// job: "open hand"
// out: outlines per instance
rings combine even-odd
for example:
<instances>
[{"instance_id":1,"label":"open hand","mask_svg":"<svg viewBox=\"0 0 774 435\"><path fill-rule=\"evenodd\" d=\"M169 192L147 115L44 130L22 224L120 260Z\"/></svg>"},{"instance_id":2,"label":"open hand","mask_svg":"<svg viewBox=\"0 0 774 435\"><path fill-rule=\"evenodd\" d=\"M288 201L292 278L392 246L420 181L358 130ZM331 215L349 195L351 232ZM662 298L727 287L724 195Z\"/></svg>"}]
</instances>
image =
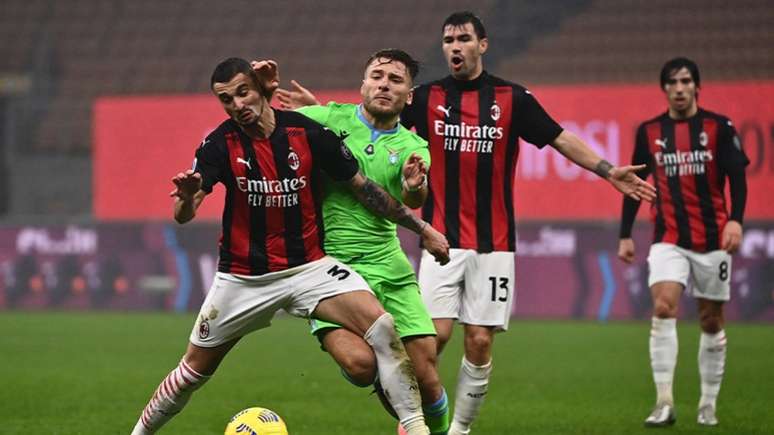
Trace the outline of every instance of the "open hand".
<instances>
[{"instance_id":1,"label":"open hand","mask_svg":"<svg viewBox=\"0 0 774 435\"><path fill-rule=\"evenodd\" d=\"M651 202L656 199L656 191L655 187L638 177L636 172L646 168L646 164L633 166L613 167L610 171L608 180L617 190L637 201L644 200Z\"/></svg>"},{"instance_id":2,"label":"open hand","mask_svg":"<svg viewBox=\"0 0 774 435\"><path fill-rule=\"evenodd\" d=\"M449 263L449 243L443 234L439 232L428 223L422 230L421 237L423 247L434 257L436 261L442 265Z\"/></svg>"},{"instance_id":3,"label":"open hand","mask_svg":"<svg viewBox=\"0 0 774 435\"><path fill-rule=\"evenodd\" d=\"M176 197L182 200L191 200L196 193L200 190L202 182L201 175L190 169L179 173L172 178L172 181L175 186L174 190L170 192L170 197Z\"/></svg>"},{"instance_id":4,"label":"open hand","mask_svg":"<svg viewBox=\"0 0 774 435\"><path fill-rule=\"evenodd\" d=\"M279 86L279 75L277 62L273 60L253 60L250 63L256 74L257 74L262 95L269 101L271 101L273 95Z\"/></svg>"},{"instance_id":5,"label":"open hand","mask_svg":"<svg viewBox=\"0 0 774 435\"><path fill-rule=\"evenodd\" d=\"M722 237L722 244L721 248L729 253L735 253L738 249L742 240L742 227L740 223L730 219L723 228Z\"/></svg>"},{"instance_id":6,"label":"open hand","mask_svg":"<svg viewBox=\"0 0 774 435\"><path fill-rule=\"evenodd\" d=\"M402 171L403 178L408 188L415 189L422 185L426 180L428 170L428 166L421 156L413 152L404 163Z\"/></svg>"},{"instance_id":7,"label":"open hand","mask_svg":"<svg viewBox=\"0 0 774 435\"><path fill-rule=\"evenodd\" d=\"M276 94L281 108L287 110L294 110L301 107L320 104L312 92L302 86L296 80L291 80L291 90L281 89L277 89Z\"/></svg>"}]
</instances>

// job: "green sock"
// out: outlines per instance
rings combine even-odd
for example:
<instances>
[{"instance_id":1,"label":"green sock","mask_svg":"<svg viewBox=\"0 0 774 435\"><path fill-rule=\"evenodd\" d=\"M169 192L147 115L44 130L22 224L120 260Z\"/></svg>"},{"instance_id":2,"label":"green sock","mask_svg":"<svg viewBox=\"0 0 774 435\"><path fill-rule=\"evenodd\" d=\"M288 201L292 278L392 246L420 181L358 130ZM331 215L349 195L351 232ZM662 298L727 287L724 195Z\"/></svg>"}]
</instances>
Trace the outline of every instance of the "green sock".
<instances>
[{"instance_id":1,"label":"green sock","mask_svg":"<svg viewBox=\"0 0 774 435\"><path fill-rule=\"evenodd\" d=\"M449 428L449 410L447 396L445 390L443 390L441 398L433 404L428 406L423 406L423 410L425 417L425 421L430 430L431 435L446 435Z\"/></svg>"}]
</instances>

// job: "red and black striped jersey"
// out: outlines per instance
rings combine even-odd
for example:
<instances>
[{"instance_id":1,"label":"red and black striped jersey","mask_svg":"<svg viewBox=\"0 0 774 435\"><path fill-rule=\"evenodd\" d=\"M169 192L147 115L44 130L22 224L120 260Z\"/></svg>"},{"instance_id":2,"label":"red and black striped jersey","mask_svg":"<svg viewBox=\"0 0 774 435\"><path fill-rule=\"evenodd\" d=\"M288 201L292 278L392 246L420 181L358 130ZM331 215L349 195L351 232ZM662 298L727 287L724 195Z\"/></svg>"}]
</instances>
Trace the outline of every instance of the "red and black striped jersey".
<instances>
[{"instance_id":1,"label":"red and black striped jersey","mask_svg":"<svg viewBox=\"0 0 774 435\"><path fill-rule=\"evenodd\" d=\"M657 200L652 204L651 213L654 222L654 242L671 243L696 252L706 252L720 249L722 231L729 218L724 190L726 177L743 172L749 161L743 150L738 136L730 120L725 116L699 109L696 115L684 120L674 120L666 113L641 124L637 131L632 164L647 164L647 169L638 173L643 179L652 172L657 192ZM741 197L742 210L735 212L741 224L744 201ZM625 220L634 220L634 215ZM627 223L622 221L622 229Z\"/></svg>"},{"instance_id":2,"label":"red and black striped jersey","mask_svg":"<svg viewBox=\"0 0 774 435\"><path fill-rule=\"evenodd\" d=\"M414 91L413 103L405 108L400 121L408 128L415 127L417 134L428 141L432 163L429 180L429 196L423 208L423 218L445 234L452 248L474 249L480 252L503 251L515 251L515 220L513 198L513 189L520 136L526 141L541 147L552 142L563 130L545 111L529 91L523 87L483 72L479 77L471 81L456 80L452 76L417 87Z\"/></svg>"},{"instance_id":3,"label":"red and black striped jersey","mask_svg":"<svg viewBox=\"0 0 774 435\"><path fill-rule=\"evenodd\" d=\"M321 208L322 193L320 177L324 174L336 181L349 180L358 172L358 163L338 137L320 125L298 113L275 110L276 128L268 139L253 139L246 135L234 121L226 120L204 140L197 150L193 169L202 175L202 190L209 193L218 181L226 187L226 196L222 219L222 231L218 271L237 274L258 275L294 267L323 257L323 228Z\"/></svg>"}]
</instances>

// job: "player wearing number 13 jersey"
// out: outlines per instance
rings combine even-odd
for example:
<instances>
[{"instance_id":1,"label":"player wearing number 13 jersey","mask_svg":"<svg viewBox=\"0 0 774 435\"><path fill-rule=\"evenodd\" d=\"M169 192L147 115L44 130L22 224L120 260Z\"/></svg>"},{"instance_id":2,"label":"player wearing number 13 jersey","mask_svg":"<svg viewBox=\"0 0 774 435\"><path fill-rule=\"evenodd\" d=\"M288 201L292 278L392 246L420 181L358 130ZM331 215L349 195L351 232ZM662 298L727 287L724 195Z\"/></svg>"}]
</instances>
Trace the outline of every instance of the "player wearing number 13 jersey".
<instances>
[{"instance_id":1,"label":"player wearing number 13 jersey","mask_svg":"<svg viewBox=\"0 0 774 435\"><path fill-rule=\"evenodd\" d=\"M634 175L631 167L617 168L600 158L578 137L562 128L551 118L527 89L484 72L482 57L488 47L486 32L480 18L469 12L457 12L447 17L442 27L442 47L450 72L449 76L415 88L413 103L402 112L401 121L428 141L433 165L429 173L429 195L423 210L423 218L445 234L452 248L450 265L440 267L424 252L418 278L425 302L433 317L440 348L449 340L454 319L465 325L465 354L459 374L454 416L449 435L467 434L487 392L491 363L491 348L495 330L507 329L515 292L514 277L515 225L513 190L519 137L539 147L550 145L575 163L598 174L622 192L647 199L653 196L652 188Z\"/></svg>"},{"instance_id":2,"label":"player wearing number 13 jersey","mask_svg":"<svg viewBox=\"0 0 774 435\"><path fill-rule=\"evenodd\" d=\"M726 337L723 328L723 303L730 298L731 255L741 243L743 217L746 198L745 168L749 162L729 118L699 108L697 103L700 80L698 66L687 58L675 58L665 64L661 73L661 86L667 97L669 108L667 112L642 124L637 131L633 162L648 165L639 175L643 178L652 173L658 193L652 212L654 223L654 240L648 258L649 270L649 284L654 301L654 312L650 337L650 356L657 393L656 406L645 421L646 426L662 426L674 424L675 419L672 385L677 353L676 317L680 295L691 281L693 297L697 298L702 332L699 349L699 368L701 380L701 395L697 420L702 425L716 425L716 400L723 374L726 349ZM626 198L623 206L619 248L619 255L626 263L634 260L634 247L630 233L640 202ZM727 211L724 190L726 179L730 181L731 213Z\"/></svg>"}]
</instances>

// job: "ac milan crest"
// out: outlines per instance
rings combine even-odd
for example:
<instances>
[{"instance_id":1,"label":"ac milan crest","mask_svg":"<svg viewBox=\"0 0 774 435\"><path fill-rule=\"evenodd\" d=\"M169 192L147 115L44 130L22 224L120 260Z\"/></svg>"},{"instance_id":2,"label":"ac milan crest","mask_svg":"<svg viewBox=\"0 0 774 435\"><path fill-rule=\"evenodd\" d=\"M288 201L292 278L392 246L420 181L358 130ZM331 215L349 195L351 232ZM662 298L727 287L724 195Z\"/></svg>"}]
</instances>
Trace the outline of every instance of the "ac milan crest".
<instances>
[{"instance_id":1,"label":"ac milan crest","mask_svg":"<svg viewBox=\"0 0 774 435\"><path fill-rule=\"evenodd\" d=\"M491 107L490 110L490 115L493 121L498 121L501 115L501 110L500 108L495 101Z\"/></svg>"},{"instance_id":2,"label":"ac milan crest","mask_svg":"<svg viewBox=\"0 0 774 435\"><path fill-rule=\"evenodd\" d=\"M288 163L289 167L293 170L297 170L300 166L300 159L297 153L291 148L290 150L289 148L288 159Z\"/></svg>"},{"instance_id":3,"label":"ac milan crest","mask_svg":"<svg viewBox=\"0 0 774 435\"><path fill-rule=\"evenodd\" d=\"M209 324L207 320L203 320L199 325L199 329L198 334L200 339L205 339L209 336L210 332L210 328Z\"/></svg>"}]
</instances>

